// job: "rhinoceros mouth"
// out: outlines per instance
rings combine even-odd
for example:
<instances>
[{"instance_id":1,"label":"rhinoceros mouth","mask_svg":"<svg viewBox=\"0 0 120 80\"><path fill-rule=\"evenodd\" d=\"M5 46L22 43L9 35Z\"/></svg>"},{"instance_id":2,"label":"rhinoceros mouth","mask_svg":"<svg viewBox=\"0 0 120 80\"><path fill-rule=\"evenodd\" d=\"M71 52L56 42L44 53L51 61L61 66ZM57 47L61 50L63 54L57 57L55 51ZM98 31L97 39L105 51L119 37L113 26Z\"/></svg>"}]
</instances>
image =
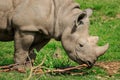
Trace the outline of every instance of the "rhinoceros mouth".
<instances>
[{"instance_id":1,"label":"rhinoceros mouth","mask_svg":"<svg viewBox=\"0 0 120 80\"><path fill-rule=\"evenodd\" d=\"M89 61L86 61L86 63L88 66L88 68L90 68L95 64Z\"/></svg>"},{"instance_id":2,"label":"rhinoceros mouth","mask_svg":"<svg viewBox=\"0 0 120 80\"><path fill-rule=\"evenodd\" d=\"M95 61L94 62L94 63L90 61L85 59L84 60L80 57L82 56L79 56L80 53L76 52L78 51L75 51L76 55L76 60L75 60L78 64L83 65L81 64L85 64L89 67L87 68L90 68L94 65Z\"/></svg>"},{"instance_id":3,"label":"rhinoceros mouth","mask_svg":"<svg viewBox=\"0 0 120 80\"><path fill-rule=\"evenodd\" d=\"M87 68L93 68L91 67L95 64L89 61L84 61L80 59L78 59L77 63L81 65L84 64L85 64L89 67Z\"/></svg>"}]
</instances>

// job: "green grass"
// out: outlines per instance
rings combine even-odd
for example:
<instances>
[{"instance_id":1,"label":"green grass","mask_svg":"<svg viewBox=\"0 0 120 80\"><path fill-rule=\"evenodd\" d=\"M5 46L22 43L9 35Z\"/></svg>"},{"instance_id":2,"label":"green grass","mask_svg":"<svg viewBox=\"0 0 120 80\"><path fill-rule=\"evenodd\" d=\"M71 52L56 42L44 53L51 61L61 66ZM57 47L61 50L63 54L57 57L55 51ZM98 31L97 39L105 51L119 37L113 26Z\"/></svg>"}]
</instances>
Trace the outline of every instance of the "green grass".
<instances>
[{"instance_id":1,"label":"green grass","mask_svg":"<svg viewBox=\"0 0 120 80\"><path fill-rule=\"evenodd\" d=\"M100 61L120 61L120 0L76 0L79 4L80 2L81 9L92 8L94 12L90 19L91 22L90 27L90 34L93 35L98 35L100 38L98 45L104 45L105 43L109 43L110 45L110 47L106 54L102 56L97 60ZM67 55L63 49L60 42L53 40L52 40L39 52L35 52L37 53L37 57L35 62L34 65L36 65L40 64L42 60L45 56L47 57L43 65L49 68L63 67L77 65L77 64L70 60ZM87 73L86 74L81 76L80 75L76 76L74 76L66 74L53 74L39 75L35 75L30 79L33 80L53 80L51 79L58 80L120 80L120 73L116 74L115 73L113 77L108 77L107 73L102 69L97 67L93 67L92 69L88 70L82 70ZM0 65L5 65L13 63L13 57L14 47L13 42L9 42L5 43L6 42L0 42ZM27 78L29 74L29 70L28 73L24 74L16 72L0 73L0 80L22 80ZM55 58L54 55L55 53L59 53L59 58Z\"/></svg>"}]
</instances>

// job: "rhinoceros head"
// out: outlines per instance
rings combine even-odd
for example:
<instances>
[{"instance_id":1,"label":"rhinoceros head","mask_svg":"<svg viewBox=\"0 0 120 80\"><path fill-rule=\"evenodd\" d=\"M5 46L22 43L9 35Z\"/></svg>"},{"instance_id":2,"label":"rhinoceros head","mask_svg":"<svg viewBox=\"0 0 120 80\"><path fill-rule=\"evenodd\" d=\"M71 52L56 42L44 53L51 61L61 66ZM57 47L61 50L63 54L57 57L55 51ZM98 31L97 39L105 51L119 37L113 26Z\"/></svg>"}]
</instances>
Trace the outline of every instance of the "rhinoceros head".
<instances>
[{"instance_id":1,"label":"rhinoceros head","mask_svg":"<svg viewBox=\"0 0 120 80\"><path fill-rule=\"evenodd\" d=\"M72 27L67 27L64 32L62 38L62 42L63 46L68 54L68 55L71 59L79 64L86 64L90 67L92 67L92 66L95 62L99 56L103 55L105 53L109 46L109 44L107 44L103 46L97 46L98 38L99 40L98 36L90 36L88 31L89 21L89 17L92 13L92 10L91 9L87 9L81 13L80 14L77 19L76 18L75 25L71 28Z\"/></svg>"}]
</instances>

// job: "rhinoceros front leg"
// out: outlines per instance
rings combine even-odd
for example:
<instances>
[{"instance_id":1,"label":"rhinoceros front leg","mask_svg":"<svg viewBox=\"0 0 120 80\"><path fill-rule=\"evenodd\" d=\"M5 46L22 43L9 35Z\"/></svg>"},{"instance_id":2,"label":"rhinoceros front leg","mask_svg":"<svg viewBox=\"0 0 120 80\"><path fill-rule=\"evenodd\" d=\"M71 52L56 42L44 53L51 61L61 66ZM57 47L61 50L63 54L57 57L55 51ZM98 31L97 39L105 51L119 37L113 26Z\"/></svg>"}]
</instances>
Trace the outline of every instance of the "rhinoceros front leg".
<instances>
[{"instance_id":1,"label":"rhinoceros front leg","mask_svg":"<svg viewBox=\"0 0 120 80\"><path fill-rule=\"evenodd\" d=\"M18 65L14 67L19 70L25 69L24 68L25 65L24 64L26 63L26 59L28 58L30 46L31 46L34 40L34 33L28 32L21 32L23 31L16 30L14 39L15 43L15 49L14 58L15 64L19 64Z\"/></svg>"},{"instance_id":2,"label":"rhinoceros front leg","mask_svg":"<svg viewBox=\"0 0 120 80\"><path fill-rule=\"evenodd\" d=\"M29 54L29 59L28 57L27 62L31 61L31 63L32 65L35 60L36 56L36 55L34 51L35 48L37 51L41 51L39 50L46 45L50 40L51 39L44 39L42 40L38 40L41 41L36 44L31 46ZM28 66L30 65L28 64L27 64Z\"/></svg>"}]
</instances>

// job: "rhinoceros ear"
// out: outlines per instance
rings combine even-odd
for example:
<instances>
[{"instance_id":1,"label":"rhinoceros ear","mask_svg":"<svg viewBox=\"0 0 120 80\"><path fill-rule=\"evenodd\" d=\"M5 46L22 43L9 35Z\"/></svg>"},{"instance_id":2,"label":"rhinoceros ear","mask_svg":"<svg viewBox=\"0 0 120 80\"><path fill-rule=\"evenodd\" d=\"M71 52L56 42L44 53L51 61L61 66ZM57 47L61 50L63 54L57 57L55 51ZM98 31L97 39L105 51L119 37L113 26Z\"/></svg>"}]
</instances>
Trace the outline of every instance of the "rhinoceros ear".
<instances>
[{"instance_id":1,"label":"rhinoceros ear","mask_svg":"<svg viewBox=\"0 0 120 80\"><path fill-rule=\"evenodd\" d=\"M87 18L87 15L85 11L83 11L83 12L79 14L75 21L75 23L71 32L72 33L74 33L80 25L84 24L83 20L86 16Z\"/></svg>"},{"instance_id":2,"label":"rhinoceros ear","mask_svg":"<svg viewBox=\"0 0 120 80\"><path fill-rule=\"evenodd\" d=\"M92 14L92 9L85 9L85 10L81 12L78 16L75 21L75 24L72 30L72 34L74 32L80 27L84 24L88 24L89 22L89 18ZM86 27L86 29L87 29L87 28Z\"/></svg>"},{"instance_id":3,"label":"rhinoceros ear","mask_svg":"<svg viewBox=\"0 0 120 80\"><path fill-rule=\"evenodd\" d=\"M86 16L87 18L87 16L86 12L82 12L78 17L75 22L76 26L76 27L80 25L81 24L83 24L83 21L82 21Z\"/></svg>"},{"instance_id":4,"label":"rhinoceros ear","mask_svg":"<svg viewBox=\"0 0 120 80\"><path fill-rule=\"evenodd\" d=\"M88 18L89 17L91 16L93 12L92 9L88 8L90 9L86 9L84 10L86 13Z\"/></svg>"},{"instance_id":5,"label":"rhinoceros ear","mask_svg":"<svg viewBox=\"0 0 120 80\"><path fill-rule=\"evenodd\" d=\"M80 26L79 25L84 23L83 19L88 18L91 16L93 11L91 10L93 9L86 9L81 13L80 14L76 20L76 26Z\"/></svg>"}]
</instances>

